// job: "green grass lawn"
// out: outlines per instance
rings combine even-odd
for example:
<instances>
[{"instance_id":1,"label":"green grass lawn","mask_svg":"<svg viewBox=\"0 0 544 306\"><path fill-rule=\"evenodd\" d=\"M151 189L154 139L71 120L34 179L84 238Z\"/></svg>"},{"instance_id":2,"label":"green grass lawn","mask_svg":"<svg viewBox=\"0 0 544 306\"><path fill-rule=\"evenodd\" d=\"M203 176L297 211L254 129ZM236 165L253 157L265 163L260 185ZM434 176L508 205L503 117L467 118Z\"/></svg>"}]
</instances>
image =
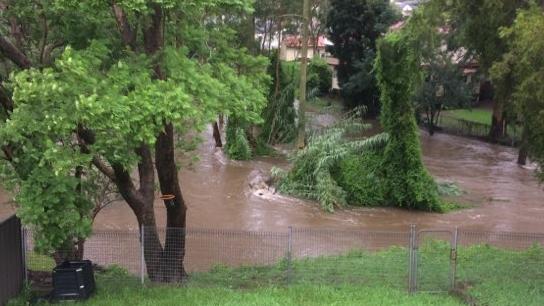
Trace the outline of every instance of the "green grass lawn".
<instances>
[{"instance_id":1,"label":"green grass lawn","mask_svg":"<svg viewBox=\"0 0 544 306\"><path fill-rule=\"evenodd\" d=\"M418 294L410 295L404 290L385 287L363 287L356 285L296 285L288 287L282 286L270 286L248 289L232 289L219 286L206 288L194 287L194 284L188 287L152 286L143 289L136 279L124 273L120 270L97 274L97 293L89 300L78 304L83 305L206 305L244 306L249 305L276 305L280 306L297 305L397 305L463 305L459 299L443 294ZM8 305L27 305L23 297L18 300L13 301Z\"/></svg>"},{"instance_id":2,"label":"green grass lawn","mask_svg":"<svg viewBox=\"0 0 544 306\"><path fill-rule=\"evenodd\" d=\"M459 248L456 283L459 289L456 294L449 295L450 276L449 243L426 241L419 248L418 286L421 291L443 291L439 294L420 293L411 295L407 292L408 266L408 252L406 248L396 247L377 252L354 251L338 256L326 256L296 260L289 267L285 260L271 266L233 268L218 266L209 272L193 273L184 287L160 286L149 284L143 289L138 279L120 268L113 267L104 272L97 273L97 294L81 305L299 305L463 305L466 300L476 301L480 305L529 305L544 306L544 249L538 245L522 251L504 250L485 245ZM26 305L23 296L10 305ZM287 287L287 277L291 283Z\"/></svg>"},{"instance_id":3,"label":"green grass lawn","mask_svg":"<svg viewBox=\"0 0 544 306\"><path fill-rule=\"evenodd\" d=\"M490 125L491 121L492 111L488 109L482 108L474 108L472 109L462 109L445 111L444 114L454 118L468 121Z\"/></svg>"}]
</instances>

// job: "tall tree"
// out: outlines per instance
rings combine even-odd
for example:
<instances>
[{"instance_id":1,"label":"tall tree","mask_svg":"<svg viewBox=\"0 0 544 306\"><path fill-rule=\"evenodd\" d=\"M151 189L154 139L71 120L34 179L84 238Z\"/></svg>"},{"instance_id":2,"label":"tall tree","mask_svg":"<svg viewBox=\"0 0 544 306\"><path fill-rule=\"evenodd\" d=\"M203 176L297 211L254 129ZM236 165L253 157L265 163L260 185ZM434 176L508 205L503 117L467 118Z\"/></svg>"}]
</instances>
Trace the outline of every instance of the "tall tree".
<instances>
[{"instance_id":1,"label":"tall tree","mask_svg":"<svg viewBox=\"0 0 544 306\"><path fill-rule=\"evenodd\" d=\"M333 55L339 59L338 74L339 83L342 89L342 94L349 106L366 105L369 111L375 113L379 112L379 94L374 76L372 72L376 51L376 42L388 29L391 24L398 18L388 0L331 0L329 14L327 20L327 26L330 38L334 45L330 50Z\"/></svg>"},{"instance_id":2,"label":"tall tree","mask_svg":"<svg viewBox=\"0 0 544 306\"><path fill-rule=\"evenodd\" d=\"M508 90L511 98L514 103L516 113L523 125L523 138L521 146L522 153L526 154L539 163L539 170L540 177L544 182L544 91L542 87L542 81L544 77L544 64L541 57L544 52L544 10L536 4L527 9L519 11L516 19L512 26L501 31L501 36L510 50L503 56L502 60L496 63L491 70L491 74L495 83Z\"/></svg>"},{"instance_id":3,"label":"tall tree","mask_svg":"<svg viewBox=\"0 0 544 306\"><path fill-rule=\"evenodd\" d=\"M108 184L103 185L96 170L75 165L71 170L69 176L63 177L50 174L55 173L43 160L46 156L45 143L31 133L25 133L23 140L33 144L33 148L21 146L20 141L8 138L0 142L0 174L2 186L21 191L17 200L26 204L19 207L18 214L26 224L34 227L35 240L37 249L43 251L56 250L55 259L63 260L64 256L80 257L82 255L84 238L89 233L92 220L101 207L100 189ZM33 67L48 67L68 43L83 49L87 46L90 38L109 39L111 35L106 29L115 24L107 19L109 12L80 15L69 7L59 5L54 1L24 1L2 0L0 4L0 13L4 18L0 19L0 57L2 61L0 73L0 82L6 80L10 74ZM10 86L0 83L0 128L12 117L13 113L17 111ZM89 9L89 3L79 3L81 10ZM33 173L42 173L41 179L32 178ZM57 143L63 148L66 143Z\"/></svg>"},{"instance_id":4,"label":"tall tree","mask_svg":"<svg viewBox=\"0 0 544 306\"><path fill-rule=\"evenodd\" d=\"M306 130L305 107L307 95L307 79L308 57L308 49L310 37L309 34L310 28L310 0L303 0L303 21L302 28L301 57L299 85L299 101L298 120L299 124L298 129L297 146L299 150L305 147Z\"/></svg>"},{"instance_id":5,"label":"tall tree","mask_svg":"<svg viewBox=\"0 0 544 306\"><path fill-rule=\"evenodd\" d=\"M265 59L248 56L244 49L238 49L235 32L226 27L221 17L226 11L237 15L250 9L249 1L211 0L192 3L181 1L94 1L83 4L76 0L54 1L54 3L81 16L107 16L103 24L117 24L118 35L104 41L90 41L82 48L68 47L51 68L39 69L32 68L15 74L10 85L13 91L11 120L0 126L0 144L20 148L12 158L9 167L14 168L24 165L25 160L35 160L40 167L29 172L27 177L17 177L21 186L18 196L20 205L37 205L39 198L54 190L59 194L74 195L74 181L63 184L71 188L58 189L51 181L55 177L67 178L73 176L73 169L91 167L100 171L113 182L134 214L140 226L145 229L145 259L149 277L155 281L181 281L185 274L183 263L187 207L178 180L175 149L175 134L183 134L190 130L199 129L216 119L216 113L235 114L250 122L258 120L260 111L265 103L266 75L262 72L267 64ZM160 193L172 196L164 202L167 213L165 242L160 242L153 204L157 177ZM74 216L60 214L57 218L68 220Z\"/></svg>"},{"instance_id":6,"label":"tall tree","mask_svg":"<svg viewBox=\"0 0 544 306\"><path fill-rule=\"evenodd\" d=\"M416 104L416 112L424 112L429 135L433 135L437 126L442 110L447 107L454 108L465 107L471 102L471 95L461 70L456 64L452 63L452 59L449 54L440 53L425 65L425 81L416 90L414 99Z\"/></svg>"},{"instance_id":7,"label":"tall tree","mask_svg":"<svg viewBox=\"0 0 544 306\"><path fill-rule=\"evenodd\" d=\"M436 5L443 11L447 11L449 20L447 21L452 30L454 37L453 41L460 46L467 48L470 53L476 55L479 61L483 74L489 76L489 71L493 64L501 59L504 53L507 52L507 43L501 39L499 32L502 27L509 27L513 22L515 18L517 9L525 7L532 1L528 0L480 0L470 1L456 0L452 1L448 0L431 1L429 5ZM496 140L505 135L506 127L505 105L508 97L501 94L505 91L494 90L493 104L492 125L489 134L490 139ZM481 17L486 15L486 19Z\"/></svg>"}]
</instances>

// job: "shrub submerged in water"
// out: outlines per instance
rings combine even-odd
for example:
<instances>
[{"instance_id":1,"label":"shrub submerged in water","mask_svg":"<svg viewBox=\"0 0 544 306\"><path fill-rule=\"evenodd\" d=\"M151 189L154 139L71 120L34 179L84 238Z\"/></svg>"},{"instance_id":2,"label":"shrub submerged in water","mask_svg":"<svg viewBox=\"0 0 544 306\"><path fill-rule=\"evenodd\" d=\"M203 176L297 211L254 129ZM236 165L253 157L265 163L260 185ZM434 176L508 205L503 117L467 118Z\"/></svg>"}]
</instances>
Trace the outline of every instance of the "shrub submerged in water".
<instances>
[{"instance_id":1,"label":"shrub submerged in water","mask_svg":"<svg viewBox=\"0 0 544 306\"><path fill-rule=\"evenodd\" d=\"M312 135L306 148L300 151L292 158L293 167L288 173L274 168L273 174L278 182L278 190L283 193L319 201L323 209L330 212L336 207L345 205L358 197L352 194L357 187L350 185L348 177L343 177L343 172L341 168L342 163L354 156L363 155L371 151L383 148L387 142L388 137L385 133L361 140L348 140L345 136L354 130L361 130L367 126L351 118L333 127ZM362 186L368 186L374 182L364 182ZM359 203L363 205L376 205L372 203ZM348 176L355 176L358 174L352 173ZM373 178L370 174L367 178Z\"/></svg>"},{"instance_id":2,"label":"shrub submerged in water","mask_svg":"<svg viewBox=\"0 0 544 306\"><path fill-rule=\"evenodd\" d=\"M351 154L340 161L338 169L334 172L334 176L342 189L346 191L347 197L347 201L350 205L359 206L377 206L384 205L384 198L382 186L382 179L380 175L380 170L382 161L381 152L374 150L370 150L357 154Z\"/></svg>"}]
</instances>

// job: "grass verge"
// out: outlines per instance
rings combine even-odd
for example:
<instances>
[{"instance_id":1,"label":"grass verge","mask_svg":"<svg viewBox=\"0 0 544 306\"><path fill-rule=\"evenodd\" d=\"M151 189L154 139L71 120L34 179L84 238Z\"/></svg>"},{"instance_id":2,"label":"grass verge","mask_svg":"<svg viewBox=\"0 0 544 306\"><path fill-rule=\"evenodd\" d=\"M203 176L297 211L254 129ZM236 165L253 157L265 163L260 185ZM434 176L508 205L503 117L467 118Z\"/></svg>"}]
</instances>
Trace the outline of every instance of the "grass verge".
<instances>
[{"instance_id":1,"label":"grass verge","mask_svg":"<svg viewBox=\"0 0 544 306\"><path fill-rule=\"evenodd\" d=\"M408 273L408 252L406 248L394 247L377 252L355 251L336 256L324 256L295 260L290 267L285 260L271 266L230 268L219 266L206 273L193 273L184 287L161 286L142 287L137 279L120 268L112 267L105 271L97 274L98 289L96 295L81 305L173 305L177 304L196 305L462 305L461 297L466 301L474 301L480 305L544 305L544 248L536 245L524 250L513 250L501 249L487 245L479 245L459 248L457 262L456 293L451 295L446 294L450 287L450 247L448 243L421 238L418 260L418 286L421 291L444 291L440 294L408 294L406 289ZM27 296L23 296L9 305L26 305ZM286 277L290 277L290 286L286 287ZM514 238L510 243L516 243Z\"/></svg>"},{"instance_id":2,"label":"grass verge","mask_svg":"<svg viewBox=\"0 0 544 306\"><path fill-rule=\"evenodd\" d=\"M454 118L482 124L491 125L491 118L492 114L491 110L483 108L475 108L471 109L462 109L445 111L444 114L450 116Z\"/></svg>"}]
</instances>

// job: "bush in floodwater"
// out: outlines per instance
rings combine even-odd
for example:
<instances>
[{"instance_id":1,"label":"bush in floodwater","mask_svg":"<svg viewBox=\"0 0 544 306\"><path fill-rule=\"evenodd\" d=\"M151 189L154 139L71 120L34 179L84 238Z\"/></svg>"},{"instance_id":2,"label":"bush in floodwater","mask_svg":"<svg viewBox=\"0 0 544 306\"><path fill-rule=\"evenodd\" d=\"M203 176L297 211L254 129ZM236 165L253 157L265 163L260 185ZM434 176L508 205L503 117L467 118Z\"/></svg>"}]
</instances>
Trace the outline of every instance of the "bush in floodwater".
<instances>
[{"instance_id":1,"label":"bush in floodwater","mask_svg":"<svg viewBox=\"0 0 544 306\"><path fill-rule=\"evenodd\" d=\"M227 154L231 159L238 160L247 160L251 159L252 155L252 150L243 128L232 126L231 127L227 126L226 139L227 139L226 150Z\"/></svg>"},{"instance_id":2,"label":"bush in floodwater","mask_svg":"<svg viewBox=\"0 0 544 306\"><path fill-rule=\"evenodd\" d=\"M382 160L381 154L373 150L369 150L360 154L352 154L340 161L338 169L334 173L334 177L336 177L338 184L347 194L347 201L350 205L359 206L379 206L384 204L384 197L382 187L382 179L380 173L381 162Z\"/></svg>"},{"instance_id":3,"label":"bush in floodwater","mask_svg":"<svg viewBox=\"0 0 544 306\"><path fill-rule=\"evenodd\" d=\"M375 69L379 87L381 91L381 102L382 106L381 121L385 131L389 134L390 140L385 148L382 166L384 177L383 185L385 198L391 203L399 207L429 211L443 211L436 183L426 169L422 161L419 133L414 114L414 109L411 99L415 87L421 79L420 64L418 60L411 51L411 37L403 33L390 33L378 42L378 53L375 64Z\"/></svg>"},{"instance_id":4,"label":"bush in floodwater","mask_svg":"<svg viewBox=\"0 0 544 306\"><path fill-rule=\"evenodd\" d=\"M283 193L319 201L323 209L332 213L335 207L345 205L352 196L339 184L338 171L341 161L350 156L360 154L369 150L376 150L384 147L388 138L386 134L380 134L373 137L361 140L348 140L345 136L356 130L361 130L367 126L350 117L333 127L324 130L311 136L306 148L298 152L292 157L293 167L287 174L276 169L272 174L277 178L279 191Z\"/></svg>"}]
</instances>

